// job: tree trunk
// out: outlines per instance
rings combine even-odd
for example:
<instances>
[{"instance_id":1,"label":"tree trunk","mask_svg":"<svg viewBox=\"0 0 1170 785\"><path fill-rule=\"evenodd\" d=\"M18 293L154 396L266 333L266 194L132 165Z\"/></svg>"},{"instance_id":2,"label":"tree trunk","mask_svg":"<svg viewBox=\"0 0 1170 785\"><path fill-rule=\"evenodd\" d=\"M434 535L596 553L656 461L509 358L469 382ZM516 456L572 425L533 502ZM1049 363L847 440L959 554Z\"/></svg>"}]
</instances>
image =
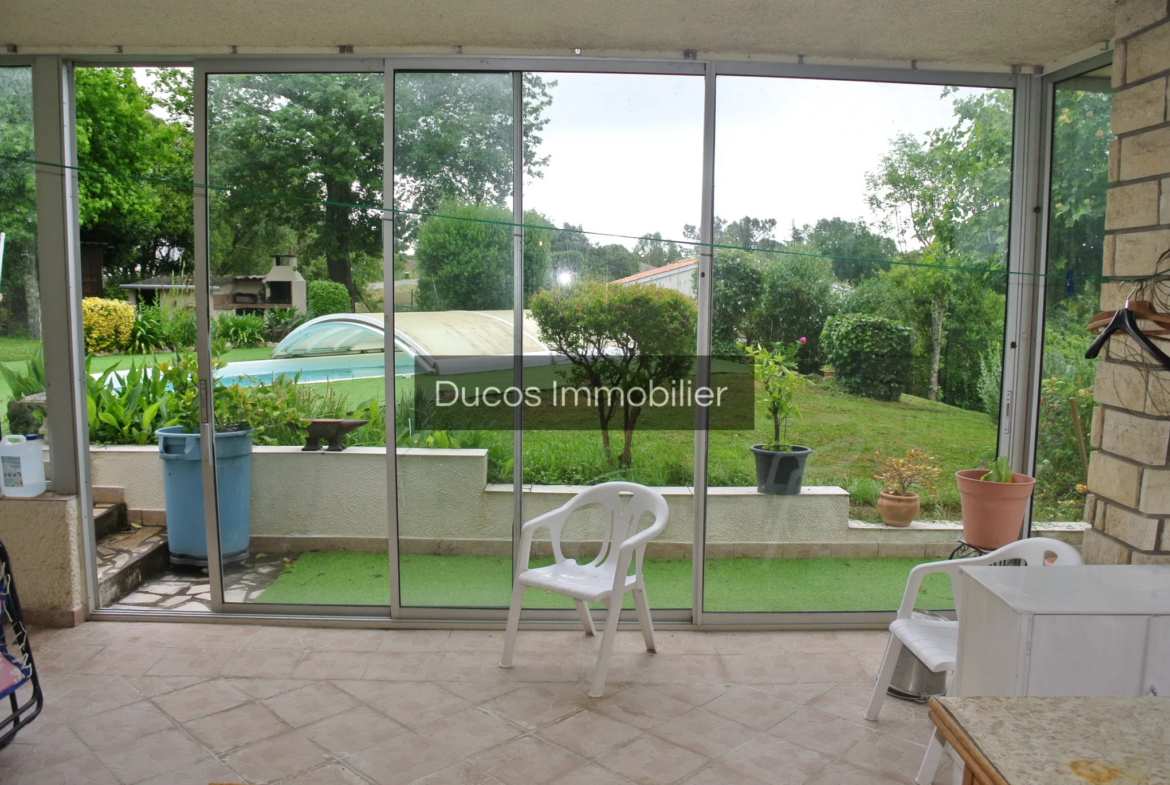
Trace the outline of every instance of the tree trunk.
<instances>
[{"instance_id":1,"label":"tree trunk","mask_svg":"<svg viewBox=\"0 0 1170 785\"><path fill-rule=\"evenodd\" d=\"M623 450L619 458L619 466L623 468L628 468L632 463L632 443L633 435L637 420L642 407L629 407L624 410L624 439Z\"/></svg>"},{"instance_id":2,"label":"tree trunk","mask_svg":"<svg viewBox=\"0 0 1170 785\"><path fill-rule=\"evenodd\" d=\"M344 285L349 293L352 311L357 298L352 273L349 246L350 218L350 208L341 205L352 202L351 189L343 184L327 181L326 188L328 203L325 207L327 228L334 241L325 252L329 279Z\"/></svg>"},{"instance_id":3,"label":"tree trunk","mask_svg":"<svg viewBox=\"0 0 1170 785\"><path fill-rule=\"evenodd\" d=\"M944 311L940 297L936 295L932 298L931 307L931 358L928 399L935 403L938 399L939 376L941 357L941 351L943 332Z\"/></svg>"},{"instance_id":4,"label":"tree trunk","mask_svg":"<svg viewBox=\"0 0 1170 785\"><path fill-rule=\"evenodd\" d=\"M29 338L38 341L42 339L41 324L41 304L39 290L39 282L35 271L25 274L25 293L27 324L27 333Z\"/></svg>"},{"instance_id":5,"label":"tree trunk","mask_svg":"<svg viewBox=\"0 0 1170 785\"><path fill-rule=\"evenodd\" d=\"M610 436L609 431L609 422L612 416L612 412L607 414L606 408L599 403L597 406L604 453L610 467L614 467L614 462L612 457Z\"/></svg>"}]
</instances>

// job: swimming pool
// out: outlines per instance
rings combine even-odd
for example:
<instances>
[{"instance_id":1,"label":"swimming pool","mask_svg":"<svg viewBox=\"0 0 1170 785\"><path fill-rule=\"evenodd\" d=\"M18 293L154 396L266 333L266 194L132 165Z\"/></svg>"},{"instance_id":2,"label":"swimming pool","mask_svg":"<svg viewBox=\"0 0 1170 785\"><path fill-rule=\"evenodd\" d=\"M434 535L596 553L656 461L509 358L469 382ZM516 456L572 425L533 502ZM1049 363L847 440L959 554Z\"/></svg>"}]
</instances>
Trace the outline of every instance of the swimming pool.
<instances>
[{"instance_id":1,"label":"swimming pool","mask_svg":"<svg viewBox=\"0 0 1170 785\"><path fill-rule=\"evenodd\" d=\"M216 372L216 379L225 385L238 384L248 386L271 383L281 375L292 377L299 373L299 383L306 384L385 377L384 353L370 353L246 361L229 363ZM414 360L409 355L395 354L395 375L399 377L412 377L416 371Z\"/></svg>"}]
</instances>

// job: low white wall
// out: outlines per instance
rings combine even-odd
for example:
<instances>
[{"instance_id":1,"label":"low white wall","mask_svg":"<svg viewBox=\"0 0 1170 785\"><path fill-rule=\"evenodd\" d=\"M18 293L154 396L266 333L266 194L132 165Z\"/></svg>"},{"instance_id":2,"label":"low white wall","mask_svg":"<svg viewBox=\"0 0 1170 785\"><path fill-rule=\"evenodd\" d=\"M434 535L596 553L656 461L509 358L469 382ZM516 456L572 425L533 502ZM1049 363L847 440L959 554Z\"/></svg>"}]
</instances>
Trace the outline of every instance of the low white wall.
<instances>
[{"instance_id":1,"label":"low white wall","mask_svg":"<svg viewBox=\"0 0 1170 785\"><path fill-rule=\"evenodd\" d=\"M0 537L9 553L14 577L26 622L46 626L72 626L84 620L87 603L77 497L47 493L32 499L0 497Z\"/></svg>"}]
</instances>

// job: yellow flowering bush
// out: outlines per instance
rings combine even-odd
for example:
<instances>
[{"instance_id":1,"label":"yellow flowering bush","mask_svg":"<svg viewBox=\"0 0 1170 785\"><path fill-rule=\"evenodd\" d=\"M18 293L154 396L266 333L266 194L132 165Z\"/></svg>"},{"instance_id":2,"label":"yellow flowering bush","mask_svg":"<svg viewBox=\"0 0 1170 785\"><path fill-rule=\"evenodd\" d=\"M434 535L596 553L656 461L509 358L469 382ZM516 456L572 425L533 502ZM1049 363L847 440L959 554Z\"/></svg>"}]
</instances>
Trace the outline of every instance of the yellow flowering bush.
<instances>
[{"instance_id":1,"label":"yellow flowering bush","mask_svg":"<svg viewBox=\"0 0 1170 785\"><path fill-rule=\"evenodd\" d=\"M84 298L82 302L84 335L87 354L122 351L128 346L135 319L135 311L131 305L122 301L98 298Z\"/></svg>"}]
</instances>

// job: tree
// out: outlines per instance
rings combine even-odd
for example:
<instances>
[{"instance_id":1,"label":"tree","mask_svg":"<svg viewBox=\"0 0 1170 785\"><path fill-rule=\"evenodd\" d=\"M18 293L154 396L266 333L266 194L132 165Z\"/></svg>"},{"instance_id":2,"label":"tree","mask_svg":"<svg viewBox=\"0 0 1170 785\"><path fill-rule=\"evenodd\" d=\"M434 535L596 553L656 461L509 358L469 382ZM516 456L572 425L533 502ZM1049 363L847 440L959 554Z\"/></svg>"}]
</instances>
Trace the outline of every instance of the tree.
<instances>
[{"instance_id":1,"label":"tree","mask_svg":"<svg viewBox=\"0 0 1170 785\"><path fill-rule=\"evenodd\" d=\"M897 245L892 239L872 232L864 219L853 222L836 217L829 219L819 219L814 226L792 227L792 242L804 244L815 252L830 257L837 280L851 283L872 275L883 269L888 269L889 265L873 262L877 260L891 260L898 252Z\"/></svg>"},{"instance_id":2,"label":"tree","mask_svg":"<svg viewBox=\"0 0 1170 785\"><path fill-rule=\"evenodd\" d=\"M741 355L740 344L753 345L762 340L760 333L761 309L764 302L765 288L763 270L767 262L752 254L729 249L716 249L714 261L712 315L712 354L726 356Z\"/></svg>"},{"instance_id":3,"label":"tree","mask_svg":"<svg viewBox=\"0 0 1170 785\"><path fill-rule=\"evenodd\" d=\"M647 285L611 286L589 281L564 290L547 290L532 298L531 307L543 341L570 360L567 384L598 390L608 388L623 394L599 394L595 399L603 446L610 465L625 468L631 466L633 435L644 404L633 403L627 392L636 388L667 387L692 375L697 310L692 299L674 290ZM620 411L624 445L616 463L612 455L610 431L614 416Z\"/></svg>"},{"instance_id":4,"label":"tree","mask_svg":"<svg viewBox=\"0 0 1170 785\"><path fill-rule=\"evenodd\" d=\"M784 245L773 236L778 221L774 218L760 219L746 216L736 221L729 222L717 215L713 221L713 241L716 246L725 246L739 250L772 250L780 248ZM700 230L696 225L686 224L683 229L684 238L700 243Z\"/></svg>"},{"instance_id":5,"label":"tree","mask_svg":"<svg viewBox=\"0 0 1170 785\"><path fill-rule=\"evenodd\" d=\"M823 362L820 338L825 322L838 311L838 295L834 293L832 266L827 260L811 256L792 254L768 254L762 269L763 292L759 305L756 329L757 339L767 345L778 343L789 345L802 339L808 340L797 359L801 371L807 373L815 371Z\"/></svg>"},{"instance_id":6,"label":"tree","mask_svg":"<svg viewBox=\"0 0 1170 785\"><path fill-rule=\"evenodd\" d=\"M39 301L30 302L35 296L28 284L35 286L37 272L36 265L37 223L35 193L35 183L32 108L31 68L0 68L0 155L8 157L0 162L0 205L4 206L0 218L0 230L7 234L0 293L4 296L0 305L8 314L6 332L40 337Z\"/></svg>"},{"instance_id":7,"label":"tree","mask_svg":"<svg viewBox=\"0 0 1170 785\"><path fill-rule=\"evenodd\" d=\"M664 240L660 232L656 232L652 234L643 235L636 243L633 252L636 256L640 257L641 262L651 268L660 267L681 260L683 256L682 249L673 241Z\"/></svg>"}]
</instances>

